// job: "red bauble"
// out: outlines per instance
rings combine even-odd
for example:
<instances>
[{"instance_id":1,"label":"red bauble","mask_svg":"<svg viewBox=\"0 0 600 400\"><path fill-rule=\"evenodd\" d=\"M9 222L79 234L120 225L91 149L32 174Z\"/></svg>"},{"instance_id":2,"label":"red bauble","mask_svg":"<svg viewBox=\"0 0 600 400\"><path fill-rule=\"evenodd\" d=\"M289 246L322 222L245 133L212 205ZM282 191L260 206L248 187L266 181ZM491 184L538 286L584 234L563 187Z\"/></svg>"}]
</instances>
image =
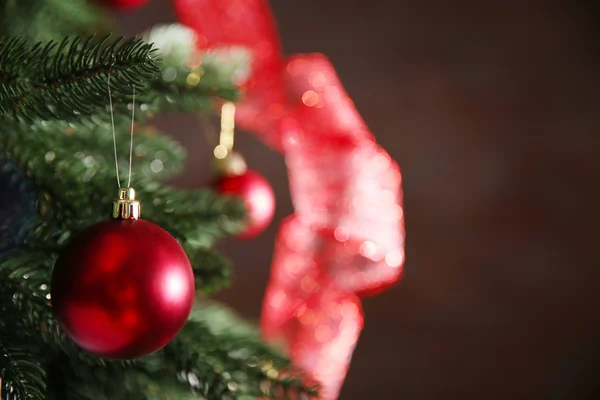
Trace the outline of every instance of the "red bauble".
<instances>
[{"instance_id":1,"label":"red bauble","mask_svg":"<svg viewBox=\"0 0 600 400\"><path fill-rule=\"evenodd\" d=\"M268 226L272 220L275 209L275 198L274 193L270 184L260 173L252 170L248 170L240 175L227 175L221 178L217 183L217 188L220 193L240 197L243 201L247 210L247 225L243 232L238 235L239 238L246 239L252 238L263 232Z\"/></svg>"},{"instance_id":2,"label":"red bauble","mask_svg":"<svg viewBox=\"0 0 600 400\"><path fill-rule=\"evenodd\" d=\"M162 348L179 332L186 322L193 305L195 292L193 272L188 257L179 243L166 231L154 224L143 220L128 220L116 219L101 222L89 228L70 242L60 255L54 268L51 291L53 308L58 320L70 338L85 350L103 357L121 359L129 359L144 356Z\"/></svg>"},{"instance_id":3,"label":"red bauble","mask_svg":"<svg viewBox=\"0 0 600 400\"><path fill-rule=\"evenodd\" d=\"M111 8L123 10L129 10L140 7L146 4L150 0L97 0L101 3Z\"/></svg>"}]
</instances>

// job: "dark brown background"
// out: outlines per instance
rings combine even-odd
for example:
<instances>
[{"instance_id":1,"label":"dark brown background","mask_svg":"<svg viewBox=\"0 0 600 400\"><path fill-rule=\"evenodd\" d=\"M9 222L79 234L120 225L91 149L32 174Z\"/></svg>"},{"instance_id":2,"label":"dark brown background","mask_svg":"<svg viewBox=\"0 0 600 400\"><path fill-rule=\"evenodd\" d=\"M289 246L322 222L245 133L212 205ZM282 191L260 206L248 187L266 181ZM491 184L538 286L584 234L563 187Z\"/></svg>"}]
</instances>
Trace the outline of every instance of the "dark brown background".
<instances>
[{"instance_id":1,"label":"dark brown background","mask_svg":"<svg viewBox=\"0 0 600 400\"><path fill-rule=\"evenodd\" d=\"M600 176L600 86L597 38L598 9L595 2L336 0L272 0L286 52L324 52L332 59L344 84L379 141L403 168L407 238L406 274L402 282L384 294L365 300L366 324L340 399L560 399L599 398L600 364L598 205L596 190ZM237 279L233 287L218 296L250 319L258 319L278 220L292 212L283 158L248 135L239 134L238 145L252 167L261 171L275 186L278 204L275 224L261 237L251 242L230 241L221 248L234 260ZM210 148L205 142L195 118L170 115L159 121L190 150L186 173L175 182L181 187L200 187L209 180ZM118 16L124 32L132 35L157 23L175 20L167 0L153 0L149 6L133 14Z\"/></svg>"}]
</instances>

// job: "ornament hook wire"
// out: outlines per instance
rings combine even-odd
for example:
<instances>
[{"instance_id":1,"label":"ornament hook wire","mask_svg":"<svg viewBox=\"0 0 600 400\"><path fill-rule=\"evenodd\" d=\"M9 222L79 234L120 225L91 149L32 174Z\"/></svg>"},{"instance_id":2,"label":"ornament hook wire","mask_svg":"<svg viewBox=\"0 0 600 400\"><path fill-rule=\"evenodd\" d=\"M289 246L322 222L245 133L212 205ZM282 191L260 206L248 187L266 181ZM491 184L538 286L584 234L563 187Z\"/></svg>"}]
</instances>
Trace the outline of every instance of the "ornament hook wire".
<instances>
[{"instance_id":1,"label":"ornament hook wire","mask_svg":"<svg viewBox=\"0 0 600 400\"><path fill-rule=\"evenodd\" d=\"M133 144L134 123L135 113L135 97L136 95L135 90L135 86L133 86L132 103L131 127L130 132L130 138L129 165L128 180L127 187L129 188L131 183L132 169Z\"/></svg>"},{"instance_id":2,"label":"ornament hook wire","mask_svg":"<svg viewBox=\"0 0 600 400\"><path fill-rule=\"evenodd\" d=\"M116 176L118 188L121 189L121 182L119 172L118 155L117 151L116 138L113 107L111 87L110 86L110 80L111 76L108 72L107 82L109 102L109 106L111 119L111 126L112 134ZM132 103L132 107L131 126L130 135L129 168L128 175L127 188L129 188L131 183L132 170L133 142L134 123L135 115L135 87L133 87Z\"/></svg>"},{"instance_id":3,"label":"ornament hook wire","mask_svg":"<svg viewBox=\"0 0 600 400\"><path fill-rule=\"evenodd\" d=\"M116 176L118 187L121 188L119 173L118 160L116 141L115 127L114 120L114 116L112 100L112 95L110 85L110 73L108 73L107 84L108 90L109 104L111 120L111 127L112 131L113 145L115 165Z\"/></svg>"}]
</instances>

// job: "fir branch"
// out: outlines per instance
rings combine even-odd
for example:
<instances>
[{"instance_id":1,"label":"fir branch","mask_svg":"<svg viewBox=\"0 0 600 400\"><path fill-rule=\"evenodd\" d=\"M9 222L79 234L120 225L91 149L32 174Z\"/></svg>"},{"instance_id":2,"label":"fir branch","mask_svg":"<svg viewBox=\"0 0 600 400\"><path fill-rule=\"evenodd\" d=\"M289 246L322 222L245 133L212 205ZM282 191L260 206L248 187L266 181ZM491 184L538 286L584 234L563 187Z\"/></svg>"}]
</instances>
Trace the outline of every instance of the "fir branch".
<instances>
[{"instance_id":1,"label":"fir branch","mask_svg":"<svg viewBox=\"0 0 600 400\"><path fill-rule=\"evenodd\" d=\"M177 337L161 351L142 359L126 362L104 360L81 350L70 341L62 331L52 315L50 306L46 299L48 286L40 283L49 272L44 265L23 270L28 259L24 250L10 262L2 263L0 271L0 288L4 298L3 305L15 304L15 311L3 314L0 320L21 328L15 331L30 336L23 342L25 347L21 353L16 345L12 343L13 353L26 361L23 365L40 370L44 359L35 350L45 346L47 357L51 357L51 391L55 393L66 390L66 394L59 398L119 399L142 400L161 399L178 392L184 397L188 392L182 385L177 383L177 377L183 378L188 386L208 400L234 399L245 395L280 399L297 398L300 393L308 397L315 396L315 390L302 384L297 375L289 374L287 361L261 342L253 331L235 318L225 309L212 305L210 309L198 306L193 313L192 318ZM20 368L21 375L12 378L22 384L29 382L39 383L34 374L36 370ZM25 272L25 286L17 285L16 277ZM6 275L4 271L14 271L12 276ZM6 341L4 336L0 336L3 346ZM157 388L157 381L161 383L161 388ZM17 299L11 303L10 298Z\"/></svg>"},{"instance_id":2,"label":"fir branch","mask_svg":"<svg viewBox=\"0 0 600 400\"><path fill-rule=\"evenodd\" d=\"M191 246L184 247L193 267L197 290L206 295L213 293L229 285L232 277L231 262L216 250L205 248L186 248Z\"/></svg>"},{"instance_id":3,"label":"fir branch","mask_svg":"<svg viewBox=\"0 0 600 400\"><path fill-rule=\"evenodd\" d=\"M186 83L180 82L172 82L168 83L159 80L153 83L146 97L152 112L165 112L174 111L193 114L206 113L214 110L216 98L226 101L235 101L239 100L240 96L239 90L230 83L226 83L219 85L215 82L211 80L213 76L209 75L194 86L190 86Z\"/></svg>"},{"instance_id":4,"label":"fir branch","mask_svg":"<svg viewBox=\"0 0 600 400\"><path fill-rule=\"evenodd\" d=\"M0 101L0 115L13 115L29 117L71 119L94 114L105 108L107 103L107 75L111 74L111 86L115 96L130 96L132 85L139 92L143 91L148 81L152 80L158 73L155 56L151 46L136 38L127 39L119 38L109 44L107 35L96 42L92 36L84 37L66 38L59 42L49 42L43 46L41 42L29 48L20 41L12 39L0 39L0 70L10 74L9 79L3 79L2 97Z\"/></svg>"},{"instance_id":5,"label":"fir branch","mask_svg":"<svg viewBox=\"0 0 600 400\"><path fill-rule=\"evenodd\" d=\"M309 399L318 397L318 385L305 383L300 379L305 377L304 373L291 365L288 359L284 357L273 348L261 341L258 328L244 320L229 308L217 302L211 301L203 301L195 305L190 316L191 320L204 323L211 333L217 337L237 344L240 351L233 351L228 354L230 358L248 358L249 366L260 365L263 373L267 375L267 380L263 380L259 388L271 398L280 399ZM247 349L251 352L250 358Z\"/></svg>"},{"instance_id":6,"label":"fir branch","mask_svg":"<svg viewBox=\"0 0 600 400\"><path fill-rule=\"evenodd\" d=\"M60 40L66 36L73 35L87 35L97 32L106 32L111 31L109 22L105 14L95 2L87 0L0 0L0 29L3 36L26 38L35 42L39 41Z\"/></svg>"},{"instance_id":7,"label":"fir branch","mask_svg":"<svg viewBox=\"0 0 600 400\"><path fill-rule=\"evenodd\" d=\"M137 190L138 196L143 205L143 212L146 218L156 223L168 231L184 245L195 249L211 247L217 239L239 232L243 227L243 219L246 215L243 203L236 198L219 195L211 189L191 190L177 190L173 188L154 184L145 184Z\"/></svg>"},{"instance_id":8,"label":"fir branch","mask_svg":"<svg viewBox=\"0 0 600 400\"><path fill-rule=\"evenodd\" d=\"M24 332L29 335L30 351L35 345L46 346L56 352L63 352L69 355L71 360L91 365L105 365L106 361L81 350L68 338L56 320L50 304L50 283L52 267L56 258L56 253L49 253L26 246L17 251L8 259L0 263L0 292L12 301L17 311L15 316L1 316L0 321L8 321L20 327L20 331Z\"/></svg>"},{"instance_id":9,"label":"fir branch","mask_svg":"<svg viewBox=\"0 0 600 400\"><path fill-rule=\"evenodd\" d=\"M65 355L59 355L50 364L49 389L50 399L64 400L197 400L198 398L189 387L181 382L174 376L167 376L159 374L151 374L139 367L137 362L122 363L112 362L102 366L75 364Z\"/></svg>"},{"instance_id":10,"label":"fir branch","mask_svg":"<svg viewBox=\"0 0 600 400\"><path fill-rule=\"evenodd\" d=\"M315 388L308 387L301 382L300 375L291 373L289 361L261 342L256 332L226 309L212 304L208 307L196 305L189 321L175 340L166 346L162 353L165 365L186 379L197 392L209 400L215 400L239 398L250 396L278 399L298 399L302 395L309 399L317 395Z\"/></svg>"},{"instance_id":11,"label":"fir branch","mask_svg":"<svg viewBox=\"0 0 600 400\"><path fill-rule=\"evenodd\" d=\"M6 327L0 336L0 399L5 400L19 400L23 399L40 400L45 400L45 395L46 379L45 372L41 365L37 362L37 357L30 352L32 346L28 338L19 337L15 334L11 335Z\"/></svg>"},{"instance_id":12,"label":"fir branch","mask_svg":"<svg viewBox=\"0 0 600 400\"><path fill-rule=\"evenodd\" d=\"M161 67L162 72L160 78L152 82L151 87L147 94L147 99L152 111L177 111L191 113L207 112L213 110L215 98L233 101L239 99L239 89L238 84L249 74L251 57L249 52L241 48L220 50L208 52L200 52L196 47L196 33L191 29L179 24L170 24L157 26L145 33L144 38L155 47L162 60Z\"/></svg>"},{"instance_id":13,"label":"fir branch","mask_svg":"<svg viewBox=\"0 0 600 400\"><path fill-rule=\"evenodd\" d=\"M0 144L4 145L5 151L18 163L24 166L30 176L38 177L45 182L52 182L52 178L59 171L70 184L75 184L74 180L79 180L76 186L92 181L99 174L114 179L113 146L110 120L91 118L77 122L55 121L34 121L30 123L6 122L6 130L0 131ZM133 171L135 178L144 182L161 180L171 177L182 170L187 151L177 142L152 126L136 124L134 131ZM118 156L123 168L128 166L130 121L128 116L126 119L118 118L116 124ZM144 105L137 104L136 116Z\"/></svg>"},{"instance_id":14,"label":"fir branch","mask_svg":"<svg viewBox=\"0 0 600 400\"><path fill-rule=\"evenodd\" d=\"M24 105L20 96L23 90L21 86L18 82L18 78L25 66L29 64L37 51L34 49L30 51L26 47L24 41L18 38L14 38L10 39L0 38L0 113L13 113Z\"/></svg>"},{"instance_id":15,"label":"fir branch","mask_svg":"<svg viewBox=\"0 0 600 400\"><path fill-rule=\"evenodd\" d=\"M46 374L40 362L39 349L32 337L29 330L19 322L21 318L21 311L14 301L14 295L18 290L18 286L11 281L2 279L0 290L0 309L1 313L0 328L0 399L5 400L25 399L40 400L45 399L46 379Z\"/></svg>"}]
</instances>

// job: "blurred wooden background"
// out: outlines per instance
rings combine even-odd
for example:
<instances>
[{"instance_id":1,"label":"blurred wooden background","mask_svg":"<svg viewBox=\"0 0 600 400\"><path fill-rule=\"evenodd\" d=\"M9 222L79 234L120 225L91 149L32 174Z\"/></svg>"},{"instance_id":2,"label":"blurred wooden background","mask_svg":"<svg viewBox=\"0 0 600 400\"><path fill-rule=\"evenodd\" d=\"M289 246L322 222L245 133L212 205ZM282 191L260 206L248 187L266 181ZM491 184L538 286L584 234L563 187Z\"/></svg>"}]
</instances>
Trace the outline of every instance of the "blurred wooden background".
<instances>
[{"instance_id":1,"label":"blurred wooden background","mask_svg":"<svg viewBox=\"0 0 600 400\"><path fill-rule=\"evenodd\" d=\"M600 147L599 8L594 1L521 1L287 0L272 0L286 53L324 52L332 59L344 84L373 132L403 169L407 236L406 276L395 288L365 301L366 323L340 400L387 399L600 399L600 264L598 194ZM250 242L227 241L221 248L234 261L237 280L218 297L247 317L257 320L267 279L277 221L292 212L283 158L247 134L238 134L237 145L253 168L258 169L274 184L278 203L276 222L262 237ZM158 123L186 146L189 152L186 172L173 183L181 187L201 187L209 181L211 152L195 119L188 116L162 116ZM168 0L152 0L149 6L135 13L117 16L124 33L136 34L156 23L173 22L174 16Z\"/></svg>"}]
</instances>

